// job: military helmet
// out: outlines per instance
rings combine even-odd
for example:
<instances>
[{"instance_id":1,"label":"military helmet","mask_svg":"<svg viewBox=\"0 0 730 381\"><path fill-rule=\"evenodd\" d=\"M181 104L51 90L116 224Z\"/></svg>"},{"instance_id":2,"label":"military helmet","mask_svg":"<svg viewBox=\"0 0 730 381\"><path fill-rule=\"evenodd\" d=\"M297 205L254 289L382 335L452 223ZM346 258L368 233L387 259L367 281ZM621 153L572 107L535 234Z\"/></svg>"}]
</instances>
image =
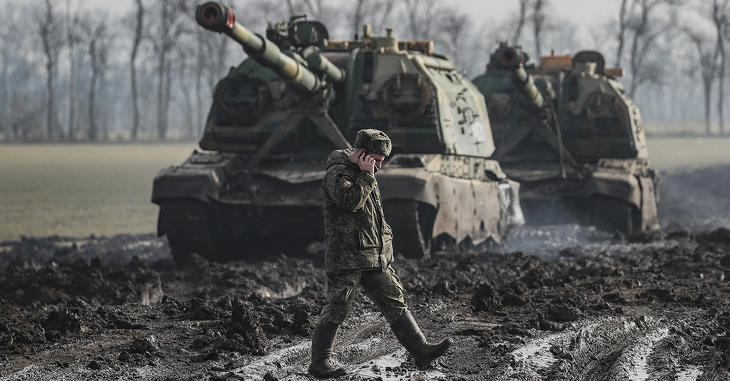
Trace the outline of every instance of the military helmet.
<instances>
[{"instance_id":1,"label":"military helmet","mask_svg":"<svg viewBox=\"0 0 730 381\"><path fill-rule=\"evenodd\" d=\"M364 149L369 152L381 154L386 156L390 155L392 146L390 138L382 131L375 129L363 129L358 131L355 140L354 147Z\"/></svg>"}]
</instances>

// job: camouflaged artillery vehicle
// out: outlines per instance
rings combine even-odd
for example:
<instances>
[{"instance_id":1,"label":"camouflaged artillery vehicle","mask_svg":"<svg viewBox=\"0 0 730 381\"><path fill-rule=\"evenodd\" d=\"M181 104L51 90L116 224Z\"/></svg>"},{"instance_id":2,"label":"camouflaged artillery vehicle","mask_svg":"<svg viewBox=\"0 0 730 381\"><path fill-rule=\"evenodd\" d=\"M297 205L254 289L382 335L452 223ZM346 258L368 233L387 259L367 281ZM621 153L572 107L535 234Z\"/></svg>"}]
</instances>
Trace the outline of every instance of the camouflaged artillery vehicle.
<instances>
[{"instance_id":1,"label":"camouflaged artillery vehicle","mask_svg":"<svg viewBox=\"0 0 730 381\"><path fill-rule=\"evenodd\" d=\"M494 156L508 176L521 183L521 201L527 222L536 224L576 222L594 225L604 230L630 232L658 229L656 189L658 178L648 164L648 154L639 109L626 94L624 88L616 78L622 76L622 69L606 68L603 56L597 51L582 51L573 56L543 56L539 66L527 64L528 56L519 48L502 43L491 56L485 73L474 79L475 84L485 96L495 139L496 149Z\"/></svg>"},{"instance_id":2,"label":"camouflaged artillery vehicle","mask_svg":"<svg viewBox=\"0 0 730 381\"><path fill-rule=\"evenodd\" d=\"M331 150L349 147L357 130L373 127L385 131L393 141L393 153L377 176L387 220L394 230L394 249L408 258L427 255L435 238L476 243L501 240L511 226L523 223L518 198L518 184L507 179L496 161L489 158L494 148L484 97L449 59L433 52L433 42L399 41L390 34L375 38L367 25L361 38L350 41L330 41L325 25L296 16L288 22L269 24L265 37L252 33L236 22L233 10L215 1L197 7L196 21L206 29L225 34L242 45L248 57L215 86L214 99L199 146L183 164L162 170L154 180L152 201L159 205L158 234L166 236L178 264L194 252L212 260L247 259L273 251L303 246L324 238L320 188L326 169L326 159Z\"/></svg>"}]
</instances>

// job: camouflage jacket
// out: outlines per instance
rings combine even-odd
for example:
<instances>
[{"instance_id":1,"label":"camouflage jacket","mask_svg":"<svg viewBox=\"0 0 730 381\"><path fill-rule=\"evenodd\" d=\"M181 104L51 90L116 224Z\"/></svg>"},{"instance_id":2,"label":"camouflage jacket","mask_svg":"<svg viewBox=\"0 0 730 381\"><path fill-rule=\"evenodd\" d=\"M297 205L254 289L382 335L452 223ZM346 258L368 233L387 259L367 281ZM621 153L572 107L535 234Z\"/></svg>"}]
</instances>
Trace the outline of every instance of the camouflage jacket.
<instances>
[{"instance_id":1,"label":"camouflage jacket","mask_svg":"<svg viewBox=\"0 0 730 381\"><path fill-rule=\"evenodd\" d=\"M354 149L344 149L332 152L327 160L327 170L322 187L324 204L325 240L325 257L327 273L332 273L356 270L377 269L385 270L393 260L392 231L384 218L381 198L374 175L367 171L363 171L348 158Z\"/></svg>"}]
</instances>

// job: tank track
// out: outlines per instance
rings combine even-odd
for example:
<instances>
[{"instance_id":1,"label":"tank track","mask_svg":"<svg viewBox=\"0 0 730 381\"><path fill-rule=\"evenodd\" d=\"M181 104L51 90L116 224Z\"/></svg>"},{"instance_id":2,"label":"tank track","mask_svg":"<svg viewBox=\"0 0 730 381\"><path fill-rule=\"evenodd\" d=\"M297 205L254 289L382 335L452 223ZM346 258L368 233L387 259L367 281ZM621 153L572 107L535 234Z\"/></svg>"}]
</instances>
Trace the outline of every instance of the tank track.
<instances>
[{"instance_id":1,"label":"tank track","mask_svg":"<svg viewBox=\"0 0 730 381\"><path fill-rule=\"evenodd\" d=\"M570 224L575 223L594 226L599 230L611 233L618 232L625 234L633 234L642 231L641 216L641 211L633 205L623 200L601 195L593 195L585 198L567 198L549 201L523 200L523 206L528 224L534 225Z\"/></svg>"},{"instance_id":2,"label":"tank track","mask_svg":"<svg viewBox=\"0 0 730 381\"><path fill-rule=\"evenodd\" d=\"M202 202L194 200L169 200L160 204L158 234L167 236L172 255L177 265L182 267L188 264L193 253L212 261L225 261L233 258L229 254L235 250L234 245L230 243L214 230L214 220L210 206ZM393 200L385 203L384 207L386 219L392 227L394 236L393 240L394 250L405 257L410 258L421 258L429 256L431 251L431 235L436 211L426 205L413 200ZM235 257L240 257L240 253Z\"/></svg>"}]
</instances>

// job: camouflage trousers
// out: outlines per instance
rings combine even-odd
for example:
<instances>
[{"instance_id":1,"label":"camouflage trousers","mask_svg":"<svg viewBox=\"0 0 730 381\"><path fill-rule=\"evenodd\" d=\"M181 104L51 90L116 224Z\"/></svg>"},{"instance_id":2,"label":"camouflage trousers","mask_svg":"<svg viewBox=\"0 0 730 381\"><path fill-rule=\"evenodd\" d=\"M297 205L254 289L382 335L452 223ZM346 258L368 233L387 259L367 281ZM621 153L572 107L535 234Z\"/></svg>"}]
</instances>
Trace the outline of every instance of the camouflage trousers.
<instances>
[{"instance_id":1,"label":"camouflage trousers","mask_svg":"<svg viewBox=\"0 0 730 381\"><path fill-rule=\"evenodd\" d=\"M402 284L393 267L389 266L386 271L375 270L346 272L333 274L328 274L326 282L326 304L319 317L320 322L325 321L341 325L352 309L353 301L356 295L358 286L361 285L366 295L378 308L388 321L390 323L398 319L407 308L404 301Z\"/></svg>"}]
</instances>

